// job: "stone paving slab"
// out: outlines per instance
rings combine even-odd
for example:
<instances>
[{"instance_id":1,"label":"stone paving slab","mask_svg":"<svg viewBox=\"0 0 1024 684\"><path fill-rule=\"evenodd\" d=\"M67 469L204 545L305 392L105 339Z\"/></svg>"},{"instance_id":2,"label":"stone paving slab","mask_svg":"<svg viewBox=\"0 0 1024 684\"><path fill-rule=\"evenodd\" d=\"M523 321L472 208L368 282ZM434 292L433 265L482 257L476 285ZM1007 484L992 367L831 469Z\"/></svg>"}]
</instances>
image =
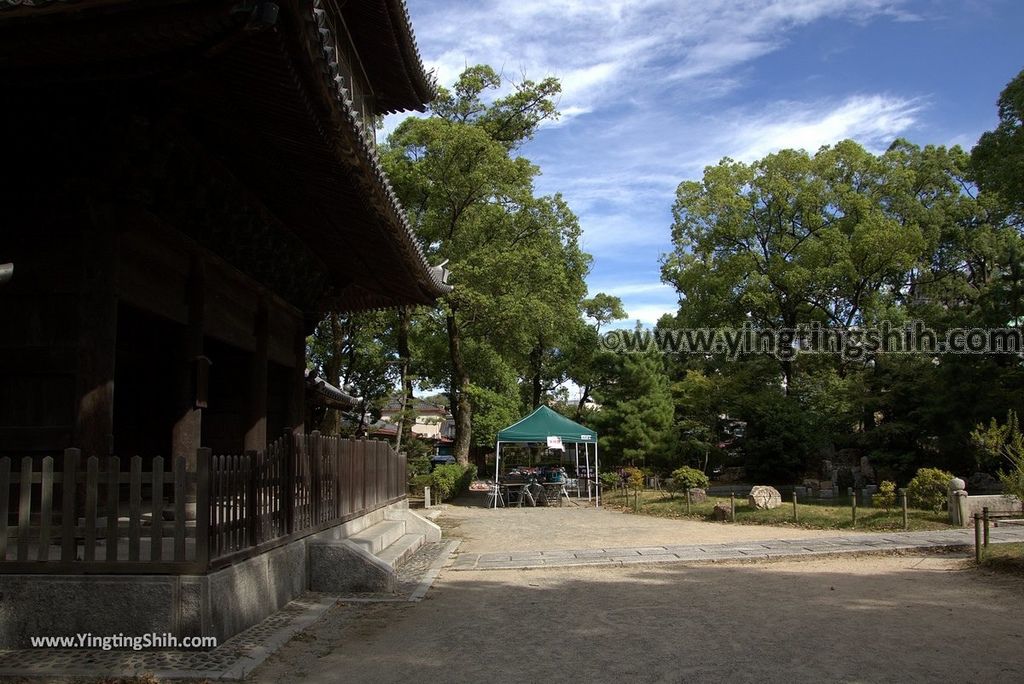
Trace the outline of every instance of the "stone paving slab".
<instances>
[{"instance_id":1,"label":"stone paving slab","mask_svg":"<svg viewBox=\"0 0 1024 684\"><path fill-rule=\"evenodd\" d=\"M116 678L152 675L158 679L243 680L261 663L298 633L310 626L337 603L373 601L418 601L425 595L430 585L458 547L458 540L444 540L424 545L399 568L398 593L389 595L359 594L340 596L308 592L256 625L238 634L212 650L105 651L89 649L34 649L0 650L0 677L32 678L47 681L60 677L87 677L106 682Z\"/></svg>"},{"instance_id":2,"label":"stone paving slab","mask_svg":"<svg viewBox=\"0 0 1024 684\"><path fill-rule=\"evenodd\" d=\"M948 531L860 533L834 537L717 544L628 547L530 552L471 554L459 554L448 568L452 570L524 569L542 567L569 567L577 565L606 565L619 566L643 563L694 562L698 563L731 560L775 559L788 557L861 553L881 553L911 550L971 546L975 542L973 529L957 529ZM990 529L990 543L1024 542L1024 527L1005 527Z\"/></svg>"}]
</instances>

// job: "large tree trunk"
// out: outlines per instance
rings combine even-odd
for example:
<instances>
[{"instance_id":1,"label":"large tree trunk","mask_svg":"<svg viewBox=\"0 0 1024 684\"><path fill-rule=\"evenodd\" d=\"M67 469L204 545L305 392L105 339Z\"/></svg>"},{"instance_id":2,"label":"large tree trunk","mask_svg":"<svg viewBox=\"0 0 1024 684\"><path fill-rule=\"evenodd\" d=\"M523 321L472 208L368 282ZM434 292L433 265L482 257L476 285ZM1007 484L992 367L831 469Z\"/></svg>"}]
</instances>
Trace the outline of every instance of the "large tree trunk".
<instances>
[{"instance_id":1,"label":"large tree trunk","mask_svg":"<svg viewBox=\"0 0 1024 684\"><path fill-rule=\"evenodd\" d=\"M330 312L329 317L330 334L331 338L330 353L325 360L323 369L324 379L332 385L341 385L341 375L344 364L344 341L346 336L342 326L340 314ZM340 431L340 412L336 409L327 409L319 426L321 432L328 435L337 435Z\"/></svg>"},{"instance_id":2,"label":"large tree trunk","mask_svg":"<svg viewBox=\"0 0 1024 684\"><path fill-rule=\"evenodd\" d=\"M452 410L455 423L455 437L453 447L453 454L459 463L463 465L469 465L469 450L472 434L471 429L472 409L469 396L469 379L462 355L460 331L453 311L446 319L452 368L451 390L452 394Z\"/></svg>"},{"instance_id":3,"label":"large tree trunk","mask_svg":"<svg viewBox=\"0 0 1024 684\"><path fill-rule=\"evenodd\" d=\"M574 420L578 422L581 420L584 409L590 393L592 389L590 385L581 386L581 395L575 411Z\"/></svg>"},{"instance_id":4,"label":"large tree trunk","mask_svg":"<svg viewBox=\"0 0 1024 684\"><path fill-rule=\"evenodd\" d=\"M398 312L397 349L402 365L402 391L405 397L404 405L410 408L413 404L413 382L409 370L411 355L409 340L410 332L410 321L412 313L411 307L401 307ZM407 408L401 415L399 428L401 436L400 443L408 444L412 436L412 427L414 420L414 411Z\"/></svg>"}]
</instances>

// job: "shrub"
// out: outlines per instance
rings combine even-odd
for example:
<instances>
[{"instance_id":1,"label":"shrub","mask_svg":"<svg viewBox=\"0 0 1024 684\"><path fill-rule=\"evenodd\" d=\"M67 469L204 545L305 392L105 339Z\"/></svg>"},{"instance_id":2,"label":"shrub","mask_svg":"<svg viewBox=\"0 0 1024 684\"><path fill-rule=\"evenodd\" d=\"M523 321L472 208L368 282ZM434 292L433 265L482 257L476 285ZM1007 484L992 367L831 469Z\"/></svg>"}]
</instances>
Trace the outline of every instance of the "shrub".
<instances>
[{"instance_id":1,"label":"shrub","mask_svg":"<svg viewBox=\"0 0 1024 684\"><path fill-rule=\"evenodd\" d=\"M419 476L420 476L430 473L430 460L429 456L424 455L422 456L410 457L407 461L407 466L410 482Z\"/></svg>"},{"instance_id":2,"label":"shrub","mask_svg":"<svg viewBox=\"0 0 1024 684\"><path fill-rule=\"evenodd\" d=\"M700 488L707 488L709 485L709 478L701 471L691 467L685 466L677 469L672 472L670 483L670 489L674 491L683 491Z\"/></svg>"},{"instance_id":3,"label":"shrub","mask_svg":"<svg viewBox=\"0 0 1024 684\"><path fill-rule=\"evenodd\" d=\"M941 511L948 499L948 491L950 480L954 477L951 473L935 468L920 468L907 487L907 493L910 504L915 507L923 509L933 510L937 512Z\"/></svg>"},{"instance_id":4,"label":"shrub","mask_svg":"<svg viewBox=\"0 0 1024 684\"><path fill-rule=\"evenodd\" d=\"M878 492L872 496L872 502L875 507L883 507L887 512L895 506L896 502L896 486L893 481L885 480L880 483Z\"/></svg>"},{"instance_id":5,"label":"shrub","mask_svg":"<svg viewBox=\"0 0 1024 684\"><path fill-rule=\"evenodd\" d=\"M466 491L477 475L476 467L472 465L466 466L458 464L438 465L429 476L432 495L436 501L448 500Z\"/></svg>"},{"instance_id":6,"label":"shrub","mask_svg":"<svg viewBox=\"0 0 1024 684\"><path fill-rule=\"evenodd\" d=\"M621 485L622 481L618 474L611 472L603 472L599 477L602 487L606 489L613 489Z\"/></svg>"},{"instance_id":7,"label":"shrub","mask_svg":"<svg viewBox=\"0 0 1024 684\"><path fill-rule=\"evenodd\" d=\"M416 475L410 478L409 486L412 493L416 495L422 495L424 487L429 486L433 487L433 481L431 475L427 474L422 474L420 475Z\"/></svg>"},{"instance_id":8,"label":"shrub","mask_svg":"<svg viewBox=\"0 0 1024 684\"><path fill-rule=\"evenodd\" d=\"M635 491L644 489L644 473L641 469L634 467L628 467L624 469L625 480L629 488Z\"/></svg>"}]
</instances>

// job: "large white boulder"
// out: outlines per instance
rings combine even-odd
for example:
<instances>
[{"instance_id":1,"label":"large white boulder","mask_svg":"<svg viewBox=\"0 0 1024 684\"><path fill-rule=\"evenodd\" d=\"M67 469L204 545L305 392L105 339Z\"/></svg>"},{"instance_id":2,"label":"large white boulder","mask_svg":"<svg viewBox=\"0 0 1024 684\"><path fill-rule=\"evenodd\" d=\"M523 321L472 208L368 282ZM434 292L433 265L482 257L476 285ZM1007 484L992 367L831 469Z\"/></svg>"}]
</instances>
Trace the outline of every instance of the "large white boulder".
<instances>
[{"instance_id":1,"label":"large white boulder","mask_svg":"<svg viewBox=\"0 0 1024 684\"><path fill-rule=\"evenodd\" d=\"M782 498L780 492L773 487L769 486L754 486L751 490L748 497L748 501L751 506L757 509L773 509L782 505Z\"/></svg>"}]
</instances>

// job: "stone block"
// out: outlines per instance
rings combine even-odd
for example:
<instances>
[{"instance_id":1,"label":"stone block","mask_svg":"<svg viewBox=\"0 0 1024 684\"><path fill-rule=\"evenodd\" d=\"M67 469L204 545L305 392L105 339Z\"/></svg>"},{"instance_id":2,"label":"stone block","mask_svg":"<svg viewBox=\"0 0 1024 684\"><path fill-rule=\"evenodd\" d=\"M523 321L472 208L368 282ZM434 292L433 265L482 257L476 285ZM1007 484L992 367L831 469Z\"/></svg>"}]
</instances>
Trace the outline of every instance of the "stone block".
<instances>
[{"instance_id":1,"label":"stone block","mask_svg":"<svg viewBox=\"0 0 1024 684\"><path fill-rule=\"evenodd\" d=\"M393 568L355 544L345 540L333 543L310 543L309 548L310 590L327 593L340 593L363 592L386 593L395 591L397 583L397 575Z\"/></svg>"}]
</instances>

